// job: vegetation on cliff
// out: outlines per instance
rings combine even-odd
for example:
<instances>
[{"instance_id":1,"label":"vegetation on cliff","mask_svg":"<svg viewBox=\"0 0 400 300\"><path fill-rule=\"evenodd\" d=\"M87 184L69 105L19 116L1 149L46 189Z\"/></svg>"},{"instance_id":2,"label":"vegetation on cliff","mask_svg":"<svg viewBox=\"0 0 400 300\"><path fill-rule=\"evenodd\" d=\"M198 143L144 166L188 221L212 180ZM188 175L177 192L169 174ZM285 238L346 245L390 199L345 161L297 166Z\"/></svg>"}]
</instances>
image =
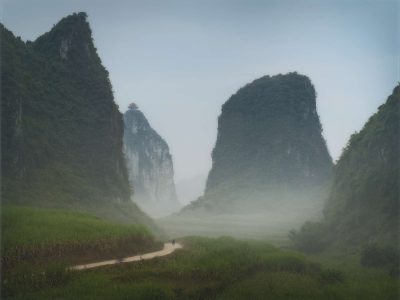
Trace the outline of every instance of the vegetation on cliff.
<instances>
[{"instance_id":1,"label":"vegetation on cliff","mask_svg":"<svg viewBox=\"0 0 400 300\"><path fill-rule=\"evenodd\" d=\"M331 175L332 161L322 134L322 129L316 109L316 94L313 86L307 77L296 73L291 73L283 75L264 76L238 90L222 107L222 111L218 121L218 136L212 155L213 165L208 177L205 195L187 209L195 209L199 207L223 211L237 205L241 211L248 209L256 211L262 206L266 207L277 204L282 204L289 198L294 203L308 202L307 198L318 198L328 183ZM312 195L317 191L318 196Z\"/></svg>"},{"instance_id":2,"label":"vegetation on cliff","mask_svg":"<svg viewBox=\"0 0 400 300\"><path fill-rule=\"evenodd\" d=\"M108 73L102 65L93 43L91 32L85 13L77 13L64 18L49 31L33 42L23 42L1 25L1 48L2 80L1 91L2 123L1 129L2 197L3 203L7 203L49 207L62 207L93 211L99 215L119 219L127 222L152 223L130 200L131 191L122 150L123 123L122 117L114 100Z\"/></svg>"},{"instance_id":3,"label":"vegetation on cliff","mask_svg":"<svg viewBox=\"0 0 400 300\"><path fill-rule=\"evenodd\" d=\"M327 246L340 245L347 247L372 249L376 243L385 251L391 252L390 247L398 247L399 235L399 156L400 152L399 141L399 116L400 86L398 85L388 99L368 121L361 131L352 135L334 169L333 184L324 211L325 218L319 223L306 223L299 232L292 232L291 236L296 245L303 250L320 250ZM316 244L316 249L312 249Z\"/></svg>"}]
</instances>

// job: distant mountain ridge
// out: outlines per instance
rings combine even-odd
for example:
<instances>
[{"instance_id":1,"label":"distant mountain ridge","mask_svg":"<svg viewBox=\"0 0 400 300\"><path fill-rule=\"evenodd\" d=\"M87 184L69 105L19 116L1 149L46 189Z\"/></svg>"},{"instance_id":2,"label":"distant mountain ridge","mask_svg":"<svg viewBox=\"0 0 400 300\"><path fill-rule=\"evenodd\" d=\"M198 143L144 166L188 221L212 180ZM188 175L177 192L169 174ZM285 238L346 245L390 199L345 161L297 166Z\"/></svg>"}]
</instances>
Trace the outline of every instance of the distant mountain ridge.
<instances>
[{"instance_id":1,"label":"distant mountain ridge","mask_svg":"<svg viewBox=\"0 0 400 300\"><path fill-rule=\"evenodd\" d=\"M85 13L75 13L63 19L48 32L39 37L36 41L24 43L1 25L2 99L2 136L2 202L7 203L49 207L60 207L93 211L99 215L128 222L152 224L151 220L130 201L130 190L122 147L123 124L122 117L114 101L111 84L106 70L102 65L93 42L90 28Z\"/></svg>"},{"instance_id":2,"label":"distant mountain ridge","mask_svg":"<svg viewBox=\"0 0 400 300\"><path fill-rule=\"evenodd\" d=\"M186 211L202 209L208 211L228 212L236 209L241 212L248 208L255 211L262 206L267 209L289 200L299 204L307 202L309 198L313 198L322 206L322 195L329 182L333 165L322 133L322 129L316 109L316 97L314 88L307 77L296 73L289 73L284 75L264 76L238 90L223 106L218 121L218 136L212 155L213 164L207 180L205 195L187 207Z\"/></svg>"},{"instance_id":3,"label":"distant mountain ridge","mask_svg":"<svg viewBox=\"0 0 400 300\"><path fill-rule=\"evenodd\" d=\"M134 189L134 195L133 200L146 212L152 216L157 217L165 216L180 209L180 204L177 199L174 180L174 174L172 158L167 144L161 136L152 128L144 115L139 109L136 104L131 104L124 115L124 122L125 126L124 135L124 153L126 158L130 183Z\"/></svg>"}]
</instances>

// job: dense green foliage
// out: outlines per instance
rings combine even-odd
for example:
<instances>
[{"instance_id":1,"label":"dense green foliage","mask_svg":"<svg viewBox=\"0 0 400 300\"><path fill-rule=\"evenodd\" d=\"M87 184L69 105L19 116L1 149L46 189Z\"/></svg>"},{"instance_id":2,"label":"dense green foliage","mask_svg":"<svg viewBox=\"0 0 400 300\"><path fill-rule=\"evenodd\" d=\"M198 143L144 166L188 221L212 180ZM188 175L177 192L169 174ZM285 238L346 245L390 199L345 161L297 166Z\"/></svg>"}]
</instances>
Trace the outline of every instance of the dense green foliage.
<instances>
[{"instance_id":1,"label":"dense green foliage","mask_svg":"<svg viewBox=\"0 0 400 300\"><path fill-rule=\"evenodd\" d=\"M316 97L314 88L309 79L305 76L293 73L283 75L267 76L258 79L238 90L222 107L222 111L218 121L218 134L216 144L212 154L213 165L208 177L206 189L204 197L199 199L200 206L207 207L218 207L217 202L225 201L230 203L222 205L221 210L225 211L231 206L241 202L242 206L249 207L255 201L270 203L275 199L292 199L292 202L298 202L311 196L313 190L325 187L331 175L332 161L327 149L325 141L322 136L322 129L316 109ZM194 209L199 205L195 203L190 207Z\"/></svg>"},{"instance_id":2,"label":"dense green foliage","mask_svg":"<svg viewBox=\"0 0 400 300\"><path fill-rule=\"evenodd\" d=\"M200 238L187 238L182 241L184 248L172 256L133 264L126 264L82 272L62 272L54 266L50 271L56 274L57 280L26 281L25 285L20 284L20 288L7 291L15 295L14 299L135 299L282 299L315 299L332 300L363 299L367 300L386 299L397 299L397 281L378 271L357 269L355 273L349 269L340 269L333 267L325 267L299 254L280 250L264 242L244 242L225 237L216 239Z\"/></svg>"},{"instance_id":3,"label":"dense green foliage","mask_svg":"<svg viewBox=\"0 0 400 300\"><path fill-rule=\"evenodd\" d=\"M325 210L327 222L334 224L336 233L342 237L347 238L353 243L357 240L362 241L377 239L393 240L392 243L398 241L399 219L399 156L400 152L399 143L399 120L400 86L397 86L384 105L380 106L378 112L371 117L361 131L353 135L343 152L335 168L335 176L330 196Z\"/></svg>"},{"instance_id":4,"label":"dense green foliage","mask_svg":"<svg viewBox=\"0 0 400 300\"><path fill-rule=\"evenodd\" d=\"M380 246L379 244L373 243L371 244L367 244L363 249L361 255L361 260L360 262L363 266L375 268L383 268L388 270L390 275L395 276L400 276L400 254L395 247L387 246Z\"/></svg>"},{"instance_id":5,"label":"dense green foliage","mask_svg":"<svg viewBox=\"0 0 400 300\"><path fill-rule=\"evenodd\" d=\"M48 32L33 42L24 43L1 25L1 61L2 69L1 102L2 202L7 203L51 207L62 207L94 211L100 215L122 219L129 222L151 223L130 200L131 193L122 151L123 124L121 115L114 101L108 73L102 65L92 41L91 31L84 12L65 17Z\"/></svg>"},{"instance_id":6,"label":"dense green foliage","mask_svg":"<svg viewBox=\"0 0 400 300\"><path fill-rule=\"evenodd\" d=\"M327 245L337 244L348 247L359 247L371 243L379 243L382 248L391 245L398 248L399 244L399 182L399 118L400 86L397 86L384 105L380 106L378 112L371 117L360 132L352 135L335 167L333 185L325 209L325 217L322 223L313 225L307 224L299 231L291 235L296 245L309 243L310 235L314 241L324 240Z\"/></svg>"}]
</instances>

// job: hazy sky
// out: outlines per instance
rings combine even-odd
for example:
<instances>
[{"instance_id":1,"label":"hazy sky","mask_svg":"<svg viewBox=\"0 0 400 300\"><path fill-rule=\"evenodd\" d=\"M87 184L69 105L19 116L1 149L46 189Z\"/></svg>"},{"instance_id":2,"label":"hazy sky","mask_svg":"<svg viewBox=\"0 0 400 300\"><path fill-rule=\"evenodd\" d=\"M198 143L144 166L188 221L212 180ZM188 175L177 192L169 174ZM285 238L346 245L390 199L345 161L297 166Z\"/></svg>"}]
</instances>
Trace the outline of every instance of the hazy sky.
<instances>
[{"instance_id":1,"label":"hazy sky","mask_svg":"<svg viewBox=\"0 0 400 300\"><path fill-rule=\"evenodd\" d=\"M63 17L74 12L85 11L88 15L98 52L110 75L116 101L123 113L130 102L136 102L154 127L169 144L174 161L177 180L208 172L211 165L211 152L216 140L217 120L222 104L243 85L261 76L297 71L310 77L316 89L318 110L330 152L334 159L338 158L351 133L359 129L385 100L399 80L400 31L399 26L399 1L336 1L322 0L318 1L284 0L271 1L241 0L156 1L54 0L1 0L2 23L16 35L26 39L33 40L48 30Z\"/></svg>"}]
</instances>

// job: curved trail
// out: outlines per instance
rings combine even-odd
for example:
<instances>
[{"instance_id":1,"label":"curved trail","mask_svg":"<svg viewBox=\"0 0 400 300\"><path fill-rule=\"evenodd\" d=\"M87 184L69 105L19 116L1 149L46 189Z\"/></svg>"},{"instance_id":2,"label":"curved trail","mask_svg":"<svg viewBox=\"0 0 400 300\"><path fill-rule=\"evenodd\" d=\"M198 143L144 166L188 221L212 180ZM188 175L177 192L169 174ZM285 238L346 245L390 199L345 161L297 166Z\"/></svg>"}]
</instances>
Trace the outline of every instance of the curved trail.
<instances>
[{"instance_id":1,"label":"curved trail","mask_svg":"<svg viewBox=\"0 0 400 300\"><path fill-rule=\"evenodd\" d=\"M153 259L157 257L160 257L168 255L174 252L175 250L183 248L182 244L176 243L174 245L171 243L165 243L163 249L158 251L142 254L137 255L120 259L116 259L99 262L79 265L73 266L68 269L73 270L83 270L95 268L108 265L112 265L121 263L125 263L146 260Z\"/></svg>"}]
</instances>

